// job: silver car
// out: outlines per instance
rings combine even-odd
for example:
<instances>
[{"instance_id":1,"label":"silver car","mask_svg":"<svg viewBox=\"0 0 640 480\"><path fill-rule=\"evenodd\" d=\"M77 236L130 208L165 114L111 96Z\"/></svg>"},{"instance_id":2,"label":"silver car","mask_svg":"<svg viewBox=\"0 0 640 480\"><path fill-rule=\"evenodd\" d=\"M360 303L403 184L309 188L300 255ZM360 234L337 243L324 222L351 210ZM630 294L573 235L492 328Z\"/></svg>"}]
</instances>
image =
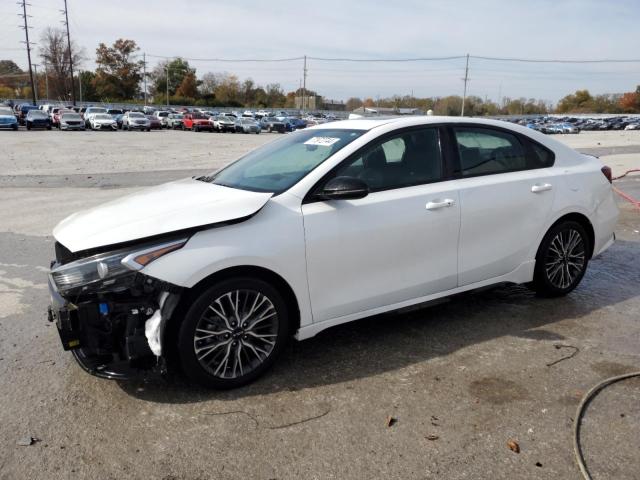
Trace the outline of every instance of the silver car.
<instances>
[{"instance_id":1,"label":"silver car","mask_svg":"<svg viewBox=\"0 0 640 480\"><path fill-rule=\"evenodd\" d=\"M135 130L135 129L143 131L145 130L149 132L151 129L151 125L149 120L143 113L139 112L127 112L123 115L122 122L122 129L125 130Z\"/></svg>"},{"instance_id":2,"label":"silver car","mask_svg":"<svg viewBox=\"0 0 640 480\"><path fill-rule=\"evenodd\" d=\"M241 133L254 133L259 134L261 131L261 127L259 123L252 118L242 117L236 120L235 125L235 131Z\"/></svg>"},{"instance_id":3,"label":"silver car","mask_svg":"<svg viewBox=\"0 0 640 480\"><path fill-rule=\"evenodd\" d=\"M60 120L59 125L60 130L80 130L84 131L86 129L85 124L80 114L73 112L75 113L64 113L60 116Z\"/></svg>"}]
</instances>

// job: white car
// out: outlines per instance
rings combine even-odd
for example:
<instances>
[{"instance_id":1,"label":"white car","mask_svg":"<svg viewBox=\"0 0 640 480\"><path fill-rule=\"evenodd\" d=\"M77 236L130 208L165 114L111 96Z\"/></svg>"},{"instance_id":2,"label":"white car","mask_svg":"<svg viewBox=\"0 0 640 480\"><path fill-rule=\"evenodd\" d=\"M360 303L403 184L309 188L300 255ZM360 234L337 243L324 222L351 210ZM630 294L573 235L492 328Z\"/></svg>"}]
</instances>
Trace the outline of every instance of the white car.
<instances>
[{"instance_id":1,"label":"white car","mask_svg":"<svg viewBox=\"0 0 640 480\"><path fill-rule=\"evenodd\" d=\"M91 128L91 124L90 121L92 117L93 116L99 114L106 114L108 113L106 108L100 107L87 107L82 115L85 122L86 129L87 128Z\"/></svg>"},{"instance_id":2,"label":"white car","mask_svg":"<svg viewBox=\"0 0 640 480\"><path fill-rule=\"evenodd\" d=\"M48 278L52 300L48 318L56 322L65 349L70 349L86 371L106 378L126 378L132 368L154 367L177 358L188 376L209 387L230 388L250 382L270 367L291 335L301 341L335 325L502 282L530 285L543 296L563 296L578 286L590 260L612 245L618 212L611 185L611 171L594 157L583 155L533 130L499 121L432 116L392 119L340 121L298 131L264 145L217 172L154 187L68 217L54 228L56 255Z\"/></svg>"},{"instance_id":3,"label":"white car","mask_svg":"<svg viewBox=\"0 0 640 480\"><path fill-rule=\"evenodd\" d=\"M118 129L116 119L115 121L111 114L104 113L100 114L95 114L91 115L89 121L91 130L110 130L115 131Z\"/></svg>"},{"instance_id":4,"label":"white car","mask_svg":"<svg viewBox=\"0 0 640 480\"><path fill-rule=\"evenodd\" d=\"M126 112L122 118L122 130L133 130L137 129L143 131L151 131L151 126L150 121L143 113L139 112Z\"/></svg>"},{"instance_id":5,"label":"white car","mask_svg":"<svg viewBox=\"0 0 640 480\"><path fill-rule=\"evenodd\" d=\"M168 128L168 118L171 113L172 112L166 111L155 111L153 115L160 121L162 128Z\"/></svg>"}]
</instances>

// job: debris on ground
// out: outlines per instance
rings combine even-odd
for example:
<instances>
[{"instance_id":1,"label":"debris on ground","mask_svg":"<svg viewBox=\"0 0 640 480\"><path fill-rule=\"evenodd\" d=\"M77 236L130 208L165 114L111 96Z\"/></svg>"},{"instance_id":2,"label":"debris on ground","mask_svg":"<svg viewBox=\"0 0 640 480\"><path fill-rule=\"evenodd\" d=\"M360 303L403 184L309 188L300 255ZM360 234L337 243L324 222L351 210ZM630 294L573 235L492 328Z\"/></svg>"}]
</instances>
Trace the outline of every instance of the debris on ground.
<instances>
[{"instance_id":1,"label":"debris on ground","mask_svg":"<svg viewBox=\"0 0 640 480\"><path fill-rule=\"evenodd\" d=\"M397 423L397 419L391 416L387 416L386 421L385 423L387 427L390 427Z\"/></svg>"},{"instance_id":2,"label":"debris on ground","mask_svg":"<svg viewBox=\"0 0 640 480\"><path fill-rule=\"evenodd\" d=\"M511 439L507 441L507 445L510 450L516 453L520 453L520 447L517 441Z\"/></svg>"},{"instance_id":3,"label":"debris on ground","mask_svg":"<svg viewBox=\"0 0 640 480\"><path fill-rule=\"evenodd\" d=\"M558 350L562 348L566 348L573 349L573 351L569 354L554 361L546 364L548 368L558 363L568 359L572 358L580 351L579 348L572 345L560 344L555 344L554 347Z\"/></svg>"},{"instance_id":4,"label":"debris on ground","mask_svg":"<svg viewBox=\"0 0 640 480\"><path fill-rule=\"evenodd\" d=\"M439 436L434 434L430 434L425 437L425 438L430 441L434 441L440 438L439 437Z\"/></svg>"},{"instance_id":5,"label":"debris on ground","mask_svg":"<svg viewBox=\"0 0 640 480\"><path fill-rule=\"evenodd\" d=\"M18 440L17 445L20 446L30 446L40 441L40 439L31 436L27 436L22 438Z\"/></svg>"}]
</instances>

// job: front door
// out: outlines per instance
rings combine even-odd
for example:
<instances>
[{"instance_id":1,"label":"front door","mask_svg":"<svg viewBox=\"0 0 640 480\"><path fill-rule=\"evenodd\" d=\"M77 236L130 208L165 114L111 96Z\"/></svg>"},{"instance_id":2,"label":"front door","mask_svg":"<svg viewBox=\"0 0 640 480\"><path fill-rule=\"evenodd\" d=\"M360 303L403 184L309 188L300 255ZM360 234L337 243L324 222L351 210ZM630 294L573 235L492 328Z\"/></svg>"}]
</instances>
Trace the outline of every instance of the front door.
<instances>
[{"instance_id":1,"label":"front door","mask_svg":"<svg viewBox=\"0 0 640 480\"><path fill-rule=\"evenodd\" d=\"M459 199L455 181L442 181L443 167L438 128L419 128L389 136L365 148L343 163L332 176L355 176L369 184L371 193L362 199L352 200L312 201L303 205L309 288L314 322L352 315L403 302L457 287L457 254L460 219Z\"/></svg>"}]
</instances>

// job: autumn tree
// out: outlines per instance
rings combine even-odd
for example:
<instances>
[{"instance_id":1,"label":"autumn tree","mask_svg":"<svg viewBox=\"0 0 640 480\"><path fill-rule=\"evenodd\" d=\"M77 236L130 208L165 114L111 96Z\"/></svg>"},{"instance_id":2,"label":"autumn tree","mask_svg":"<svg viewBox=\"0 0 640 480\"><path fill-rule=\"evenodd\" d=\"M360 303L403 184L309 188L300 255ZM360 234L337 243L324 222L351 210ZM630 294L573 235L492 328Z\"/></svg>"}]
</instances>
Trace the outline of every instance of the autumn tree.
<instances>
[{"instance_id":1,"label":"autumn tree","mask_svg":"<svg viewBox=\"0 0 640 480\"><path fill-rule=\"evenodd\" d=\"M347 100L346 105L346 109L347 111L351 111L355 110L363 105L363 103L361 99L356 97L352 97Z\"/></svg>"},{"instance_id":2,"label":"autumn tree","mask_svg":"<svg viewBox=\"0 0 640 480\"><path fill-rule=\"evenodd\" d=\"M97 95L101 98L116 99L130 99L135 98L139 91L139 84L142 79L143 62L135 59L139 50L135 41L127 39L117 39L111 47L107 47L104 43L100 43L96 51L96 76L94 82Z\"/></svg>"},{"instance_id":3,"label":"autumn tree","mask_svg":"<svg viewBox=\"0 0 640 480\"><path fill-rule=\"evenodd\" d=\"M218 102L224 105L233 106L241 106L241 86L238 77L234 75L226 73L218 75L219 82L215 92L215 96Z\"/></svg>"},{"instance_id":4,"label":"autumn tree","mask_svg":"<svg viewBox=\"0 0 640 480\"><path fill-rule=\"evenodd\" d=\"M69 55L69 47L65 31L62 29L48 27L42 34L40 38L40 46L38 52L46 74L48 79L49 91L49 97L57 99L69 99L71 92L71 67ZM71 41L71 59L74 65L79 66L86 56L84 49L77 47L75 43Z\"/></svg>"},{"instance_id":5,"label":"autumn tree","mask_svg":"<svg viewBox=\"0 0 640 480\"><path fill-rule=\"evenodd\" d=\"M28 74L22 71L18 65L13 60L0 60L0 86L4 87L1 97L10 97L15 96L15 90L20 89L28 83Z\"/></svg>"},{"instance_id":6,"label":"autumn tree","mask_svg":"<svg viewBox=\"0 0 640 480\"><path fill-rule=\"evenodd\" d=\"M197 81L195 73L193 71L189 71L184 77L182 81L176 90L175 96L185 98L195 99L198 95Z\"/></svg>"},{"instance_id":7,"label":"autumn tree","mask_svg":"<svg viewBox=\"0 0 640 480\"><path fill-rule=\"evenodd\" d=\"M640 86L638 86L635 92L629 92L625 93L620 97L619 101L619 105L625 113L634 113L640 111Z\"/></svg>"}]
</instances>

